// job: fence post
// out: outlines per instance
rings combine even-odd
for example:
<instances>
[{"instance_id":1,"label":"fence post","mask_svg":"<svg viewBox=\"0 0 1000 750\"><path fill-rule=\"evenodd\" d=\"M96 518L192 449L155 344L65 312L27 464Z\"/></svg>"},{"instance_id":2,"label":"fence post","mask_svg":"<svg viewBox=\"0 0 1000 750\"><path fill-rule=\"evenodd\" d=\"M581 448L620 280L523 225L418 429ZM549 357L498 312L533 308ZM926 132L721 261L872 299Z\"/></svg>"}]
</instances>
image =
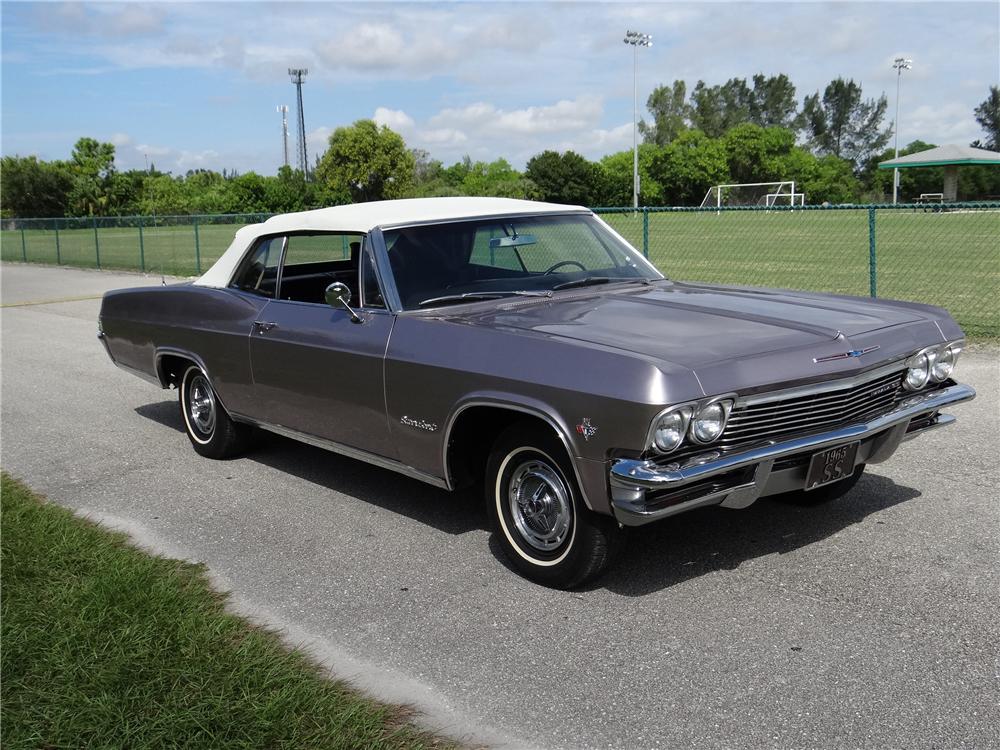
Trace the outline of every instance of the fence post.
<instances>
[{"instance_id":1,"label":"fence post","mask_svg":"<svg viewBox=\"0 0 1000 750\"><path fill-rule=\"evenodd\" d=\"M348 243L346 235L342 235L342 255L343 259L349 259L349 250Z\"/></svg>"},{"instance_id":2,"label":"fence post","mask_svg":"<svg viewBox=\"0 0 1000 750\"><path fill-rule=\"evenodd\" d=\"M56 253L57 265L61 265L61 254L58 219L54 219Z\"/></svg>"},{"instance_id":3,"label":"fence post","mask_svg":"<svg viewBox=\"0 0 1000 750\"><path fill-rule=\"evenodd\" d=\"M877 269L876 246L876 209L873 207L869 207L868 212L869 236L869 282L870 296L874 298L877 297Z\"/></svg>"},{"instance_id":4,"label":"fence post","mask_svg":"<svg viewBox=\"0 0 1000 750\"><path fill-rule=\"evenodd\" d=\"M649 259L649 208L644 206L643 211L643 253L645 258Z\"/></svg>"},{"instance_id":5,"label":"fence post","mask_svg":"<svg viewBox=\"0 0 1000 750\"><path fill-rule=\"evenodd\" d=\"M144 249L143 219L140 215L138 224L139 236L140 266L142 272L145 272Z\"/></svg>"},{"instance_id":6,"label":"fence post","mask_svg":"<svg viewBox=\"0 0 1000 750\"><path fill-rule=\"evenodd\" d=\"M22 223L20 230L22 243L22 257L24 262L27 262L26 244L25 235L25 229Z\"/></svg>"},{"instance_id":7,"label":"fence post","mask_svg":"<svg viewBox=\"0 0 1000 750\"><path fill-rule=\"evenodd\" d=\"M201 273L200 248L199 229L197 217L193 221L195 240L196 266L196 273L200 275Z\"/></svg>"},{"instance_id":8,"label":"fence post","mask_svg":"<svg viewBox=\"0 0 1000 750\"><path fill-rule=\"evenodd\" d=\"M98 229L97 217L93 215L93 225L95 244L96 268L101 269Z\"/></svg>"}]
</instances>

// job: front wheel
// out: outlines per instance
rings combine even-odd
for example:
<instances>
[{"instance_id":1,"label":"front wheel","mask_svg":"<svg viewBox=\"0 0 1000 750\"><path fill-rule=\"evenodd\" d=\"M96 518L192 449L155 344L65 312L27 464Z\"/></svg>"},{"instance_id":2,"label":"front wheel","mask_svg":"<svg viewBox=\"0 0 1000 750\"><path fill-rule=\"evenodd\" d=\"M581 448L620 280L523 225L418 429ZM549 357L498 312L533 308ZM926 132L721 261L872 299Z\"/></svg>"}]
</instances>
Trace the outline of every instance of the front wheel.
<instances>
[{"instance_id":1,"label":"front wheel","mask_svg":"<svg viewBox=\"0 0 1000 750\"><path fill-rule=\"evenodd\" d=\"M498 438L488 461L486 477L486 497L498 541L506 556L522 575L541 584L562 589L573 588L596 578L607 568L613 558L620 532L613 519L590 512L584 505L565 449L551 432L526 424L517 424L508 429Z\"/></svg>"},{"instance_id":2,"label":"front wheel","mask_svg":"<svg viewBox=\"0 0 1000 750\"><path fill-rule=\"evenodd\" d=\"M243 452L249 443L252 427L233 422L222 406L208 378L199 367L192 365L185 371L180 383L179 394L180 408L188 436L195 451L203 456L216 459L231 458Z\"/></svg>"}]
</instances>

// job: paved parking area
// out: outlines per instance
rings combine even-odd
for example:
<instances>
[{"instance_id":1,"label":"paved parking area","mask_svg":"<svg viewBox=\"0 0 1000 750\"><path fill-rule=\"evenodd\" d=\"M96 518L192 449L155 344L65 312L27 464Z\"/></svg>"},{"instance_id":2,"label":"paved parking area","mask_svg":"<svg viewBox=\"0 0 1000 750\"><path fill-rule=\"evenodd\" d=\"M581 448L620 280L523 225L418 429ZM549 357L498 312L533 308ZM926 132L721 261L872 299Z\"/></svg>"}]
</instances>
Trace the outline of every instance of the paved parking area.
<instances>
[{"instance_id":1,"label":"paved parking area","mask_svg":"<svg viewBox=\"0 0 1000 750\"><path fill-rule=\"evenodd\" d=\"M1000 438L1000 356L995 348L974 348L963 357L957 375L980 391L977 401L957 407L958 425L906 444L891 462L874 467L848 496L832 505L808 510L765 500L744 511L705 509L633 532L620 566L591 590L568 593L547 590L518 578L501 563L476 496L454 496L385 471L274 436L245 458L221 463L200 458L188 447L173 393L160 390L113 367L96 339L97 299L14 306L9 304L98 295L102 289L160 281L143 277L4 264L2 281L2 467L56 501L130 529L139 539L167 552L203 561L242 608L286 629L291 640L308 644L337 671L376 693L424 707L433 723L473 742L559 748L1000 748Z\"/></svg>"}]
</instances>

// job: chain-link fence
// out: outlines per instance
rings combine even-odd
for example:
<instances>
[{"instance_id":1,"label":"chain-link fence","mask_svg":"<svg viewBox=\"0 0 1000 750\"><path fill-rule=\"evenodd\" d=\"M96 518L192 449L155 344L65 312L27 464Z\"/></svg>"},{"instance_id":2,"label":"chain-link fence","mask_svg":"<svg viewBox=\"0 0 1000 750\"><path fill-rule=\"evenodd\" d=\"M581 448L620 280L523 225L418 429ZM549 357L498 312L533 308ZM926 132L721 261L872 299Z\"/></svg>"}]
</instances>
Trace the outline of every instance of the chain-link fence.
<instances>
[{"instance_id":1,"label":"chain-link fence","mask_svg":"<svg viewBox=\"0 0 1000 750\"><path fill-rule=\"evenodd\" d=\"M800 289L907 300L943 306L952 313L969 336L1000 338L1000 202L938 206L869 206L678 209L596 209L597 213L645 254L668 277L683 280Z\"/></svg>"},{"instance_id":2,"label":"chain-link fence","mask_svg":"<svg viewBox=\"0 0 1000 750\"><path fill-rule=\"evenodd\" d=\"M730 207L700 209L684 208L600 208L595 211L655 263L668 277L684 280L790 288L910 300L940 305L949 309L970 336L1000 338L1000 203L970 203L942 206ZM240 226L265 220L269 213L201 216L3 219L0 240L2 259L89 267L140 270L157 274L192 275L203 272L221 255Z\"/></svg>"}]
</instances>

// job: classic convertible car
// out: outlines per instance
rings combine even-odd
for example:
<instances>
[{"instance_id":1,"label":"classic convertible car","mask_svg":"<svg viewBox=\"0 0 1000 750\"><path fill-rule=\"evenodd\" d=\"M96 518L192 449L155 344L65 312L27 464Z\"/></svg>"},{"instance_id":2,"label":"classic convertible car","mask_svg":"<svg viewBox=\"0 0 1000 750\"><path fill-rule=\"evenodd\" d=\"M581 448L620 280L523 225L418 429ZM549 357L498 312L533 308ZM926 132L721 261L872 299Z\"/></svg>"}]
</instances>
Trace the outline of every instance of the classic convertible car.
<instances>
[{"instance_id":1,"label":"classic convertible car","mask_svg":"<svg viewBox=\"0 0 1000 750\"><path fill-rule=\"evenodd\" d=\"M940 409L975 397L974 390L951 379L963 342L962 331L945 311L927 305L800 292L682 283L667 279L600 218L580 207L501 199L457 198L375 202L283 215L240 229L228 250L203 276L190 283L108 292L103 301L98 333L114 363L165 388L176 388L190 444L203 456L220 459L240 454L255 428L267 430L387 468L449 490L482 484L499 544L515 567L535 582L570 588L592 579L609 565L624 527L645 524L708 504L743 509L762 496L781 494L809 503L839 497L853 487L868 464L886 461L903 441L955 420Z\"/></svg>"}]
</instances>

